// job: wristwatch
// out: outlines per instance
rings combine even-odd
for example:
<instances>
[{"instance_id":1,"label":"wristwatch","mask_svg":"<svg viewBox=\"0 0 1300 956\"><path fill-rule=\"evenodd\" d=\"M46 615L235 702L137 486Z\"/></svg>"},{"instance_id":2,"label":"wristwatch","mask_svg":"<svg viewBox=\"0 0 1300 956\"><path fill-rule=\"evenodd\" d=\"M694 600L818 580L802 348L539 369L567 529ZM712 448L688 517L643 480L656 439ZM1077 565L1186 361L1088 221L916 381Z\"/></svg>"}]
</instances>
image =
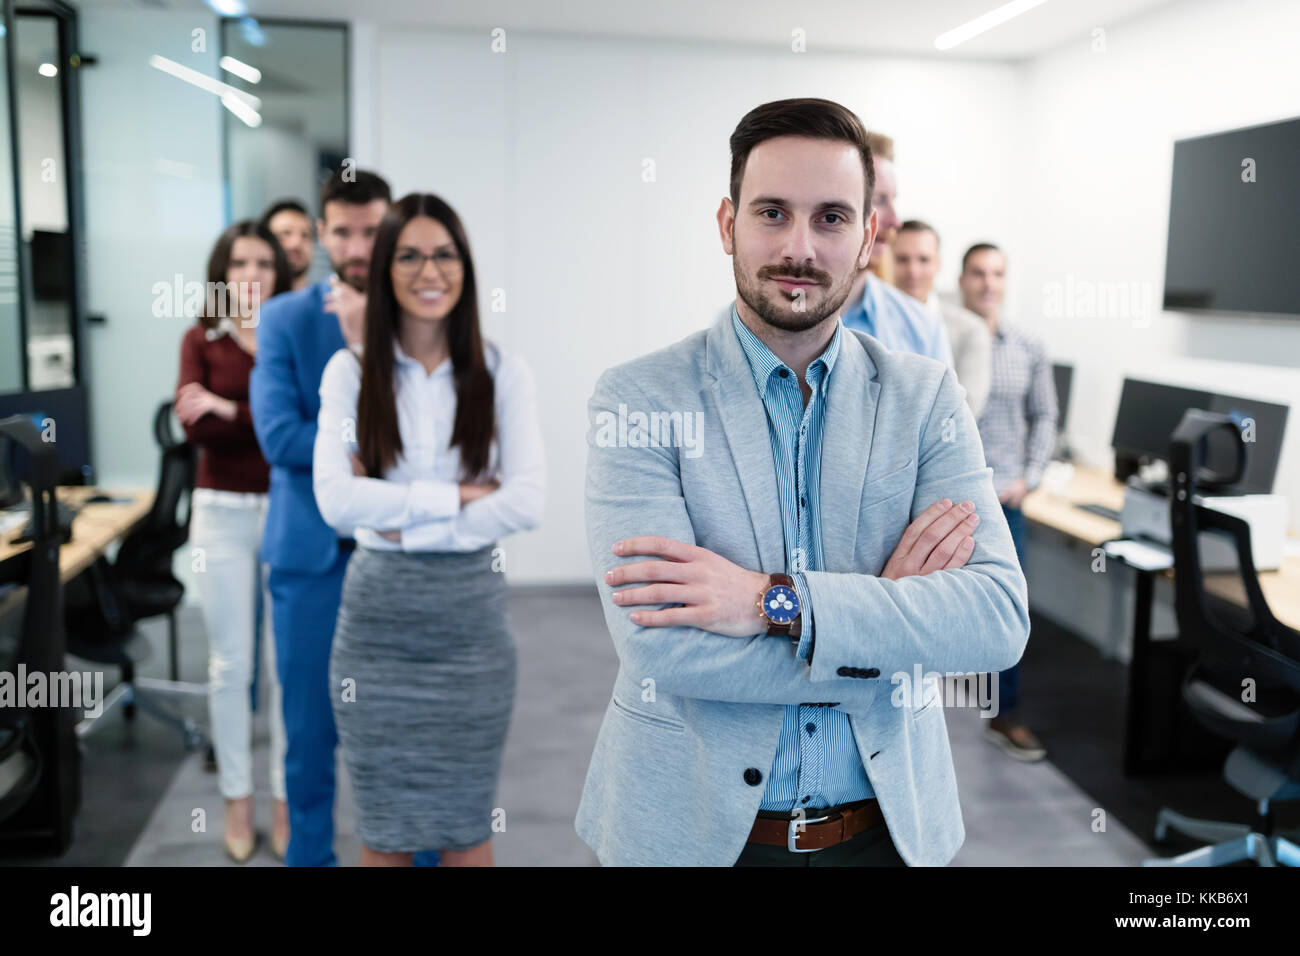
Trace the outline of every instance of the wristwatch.
<instances>
[{"instance_id":1,"label":"wristwatch","mask_svg":"<svg viewBox=\"0 0 1300 956\"><path fill-rule=\"evenodd\" d=\"M760 594L756 603L761 616L768 622L767 635L772 636L788 636L794 644L800 641L802 620L800 600L792 578L786 574L770 574L768 588Z\"/></svg>"}]
</instances>

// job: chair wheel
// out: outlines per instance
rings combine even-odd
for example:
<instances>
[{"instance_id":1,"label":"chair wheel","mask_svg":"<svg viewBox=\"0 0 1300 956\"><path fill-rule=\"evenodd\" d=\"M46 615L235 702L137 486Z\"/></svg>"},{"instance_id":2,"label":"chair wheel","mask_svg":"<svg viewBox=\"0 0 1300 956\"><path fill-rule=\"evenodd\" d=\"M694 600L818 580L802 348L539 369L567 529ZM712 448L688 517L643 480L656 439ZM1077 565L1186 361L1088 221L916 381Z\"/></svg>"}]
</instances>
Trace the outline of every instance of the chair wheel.
<instances>
[{"instance_id":1,"label":"chair wheel","mask_svg":"<svg viewBox=\"0 0 1300 956\"><path fill-rule=\"evenodd\" d=\"M123 714L125 719L129 721L134 719L136 712L136 706L132 703L126 703L123 707Z\"/></svg>"}]
</instances>

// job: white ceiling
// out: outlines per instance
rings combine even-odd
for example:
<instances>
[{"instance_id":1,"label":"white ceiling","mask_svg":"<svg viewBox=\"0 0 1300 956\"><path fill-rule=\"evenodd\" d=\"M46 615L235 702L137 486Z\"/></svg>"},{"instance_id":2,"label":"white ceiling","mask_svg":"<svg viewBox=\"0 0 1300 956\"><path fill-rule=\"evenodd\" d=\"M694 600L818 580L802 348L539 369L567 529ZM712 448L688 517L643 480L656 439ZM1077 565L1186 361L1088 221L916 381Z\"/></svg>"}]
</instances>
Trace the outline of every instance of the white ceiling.
<instances>
[{"instance_id":1,"label":"white ceiling","mask_svg":"<svg viewBox=\"0 0 1300 956\"><path fill-rule=\"evenodd\" d=\"M809 52L817 49L1021 61L1068 43L1090 44L1094 28L1113 29L1126 20L1178 0L1049 0L1038 7L944 54L934 50L936 36L1002 4L1000 0L802 0L796 5L787 0L471 0L376 0L360 5L354 0L244 0L250 15L335 20L365 20L388 26L416 24L431 27L515 30L770 45L788 49L793 29L804 29ZM206 6L199 0L73 0L81 7L196 10Z\"/></svg>"}]
</instances>

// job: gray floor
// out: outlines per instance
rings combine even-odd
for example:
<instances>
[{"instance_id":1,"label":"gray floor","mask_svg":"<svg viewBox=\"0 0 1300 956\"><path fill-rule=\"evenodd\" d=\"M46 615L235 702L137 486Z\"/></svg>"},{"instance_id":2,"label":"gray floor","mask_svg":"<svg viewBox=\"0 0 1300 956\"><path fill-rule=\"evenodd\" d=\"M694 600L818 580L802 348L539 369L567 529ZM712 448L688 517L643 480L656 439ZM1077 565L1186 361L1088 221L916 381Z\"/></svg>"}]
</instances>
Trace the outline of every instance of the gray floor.
<instances>
[{"instance_id":1,"label":"gray floor","mask_svg":"<svg viewBox=\"0 0 1300 956\"><path fill-rule=\"evenodd\" d=\"M596 598L590 590L516 588L511 595L511 612L518 643L519 677L517 701L503 761L498 801L505 814L505 830L492 839L498 865L597 865L594 855L574 833L573 820L592 748L618 664ZM1141 841L1112 819L1100 830L1095 803L1047 761L1026 765L1008 758L982 738L983 722L974 708L954 707L946 712L967 836L954 866L1134 865L1150 854ZM126 861L127 865L228 865L221 851L222 804L214 775L204 773L200 754L187 755ZM336 849L342 865L356 865L359 855L350 793L341 766ZM263 830L269 822L268 753L264 719L256 724L256 821ZM278 865L264 849L254 859L255 865ZM194 832L198 808L207 816L204 832ZM187 625L199 618L187 615Z\"/></svg>"}]
</instances>

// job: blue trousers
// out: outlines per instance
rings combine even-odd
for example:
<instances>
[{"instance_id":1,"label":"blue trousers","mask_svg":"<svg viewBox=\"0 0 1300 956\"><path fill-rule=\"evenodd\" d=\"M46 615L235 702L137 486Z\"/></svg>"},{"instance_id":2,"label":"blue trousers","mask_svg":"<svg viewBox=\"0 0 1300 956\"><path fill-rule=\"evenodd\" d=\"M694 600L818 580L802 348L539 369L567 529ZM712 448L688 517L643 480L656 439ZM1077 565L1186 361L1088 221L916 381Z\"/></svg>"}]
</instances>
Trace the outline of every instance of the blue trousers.
<instances>
[{"instance_id":1,"label":"blue trousers","mask_svg":"<svg viewBox=\"0 0 1300 956\"><path fill-rule=\"evenodd\" d=\"M290 824L290 840L286 856L287 866L332 866L338 863L334 852L335 754L338 741L333 715L329 678L329 661L343 581L350 553L342 550L332 568L324 574L309 574L273 568L269 579L278 674L280 678L287 743L285 775ZM437 866L440 856L436 851L415 854L416 866Z\"/></svg>"}]
</instances>

